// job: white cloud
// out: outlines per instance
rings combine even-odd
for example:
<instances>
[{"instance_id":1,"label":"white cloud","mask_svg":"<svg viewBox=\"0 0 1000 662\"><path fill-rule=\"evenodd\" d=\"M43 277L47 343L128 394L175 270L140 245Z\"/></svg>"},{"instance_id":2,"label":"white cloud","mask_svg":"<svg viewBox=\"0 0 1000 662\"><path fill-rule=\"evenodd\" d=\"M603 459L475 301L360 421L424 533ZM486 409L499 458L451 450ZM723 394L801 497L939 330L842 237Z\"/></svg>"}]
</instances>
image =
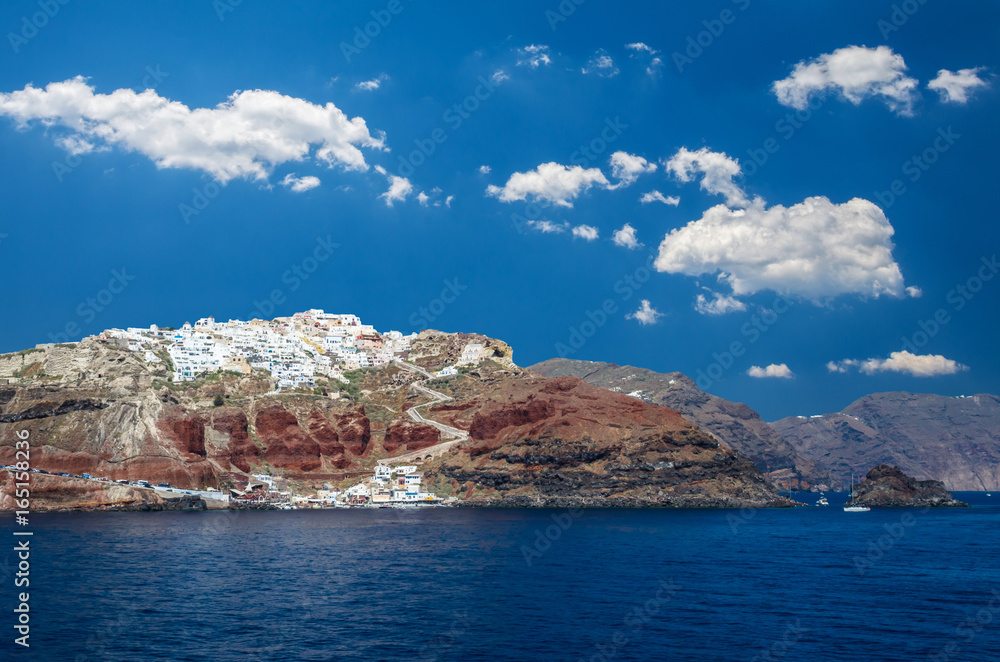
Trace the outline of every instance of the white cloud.
<instances>
[{"instance_id":1,"label":"white cloud","mask_svg":"<svg viewBox=\"0 0 1000 662\"><path fill-rule=\"evenodd\" d=\"M879 97L893 111L901 115L911 115L913 105L918 98L917 81L905 74L907 67L902 57L887 46L872 48L861 46L848 46L820 56L808 62L804 61L799 62L788 77L774 82L771 87L780 103L800 110L806 108L812 95L823 95L832 90L840 94L843 98L856 105L868 97Z\"/></svg>"},{"instance_id":2,"label":"white cloud","mask_svg":"<svg viewBox=\"0 0 1000 662\"><path fill-rule=\"evenodd\" d=\"M564 233L569 227L568 223L557 224L547 220L534 221L533 219L526 222L528 226L542 233Z\"/></svg>"},{"instance_id":3,"label":"white cloud","mask_svg":"<svg viewBox=\"0 0 1000 662\"><path fill-rule=\"evenodd\" d=\"M613 232L612 239L613 243L618 246L633 250L644 245L637 240L636 229L627 222L623 227Z\"/></svg>"},{"instance_id":4,"label":"white cloud","mask_svg":"<svg viewBox=\"0 0 1000 662\"><path fill-rule=\"evenodd\" d=\"M288 162L305 161L311 156L321 163L354 171L369 168L359 147L384 149L384 137L373 137L362 117L350 119L331 102L323 106L272 91L260 90L237 91L215 108L192 108L160 96L151 88L139 93L122 88L109 94L96 94L85 78L78 77L39 88L28 85L22 90L0 94L0 115L11 116L22 128L37 120L47 127L66 127L76 139L98 148L113 146L147 155L159 168L188 168L204 171L222 183L238 177L265 180L275 166Z\"/></svg>"},{"instance_id":5,"label":"white cloud","mask_svg":"<svg viewBox=\"0 0 1000 662\"><path fill-rule=\"evenodd\" d=\"M641 42L626 44L625 48L634 52L629 57L641 59L648 59L649 63L646 69L646 73L650 75L655 75L663 65L661 57L653 57L660 52L654 49L646 44Z\"/></svg>"},{"instance_id":6,"label":"white cloud","mask_svg":"<svg viewBox=\"0 0 1000 662\"><path fill-rule=\"evenodd\" d=\"M454 199L455 195L448 195L445 200L445 206L449 208L451 207L451 204Z\"/></svg>"},{"instance_id":7,"label":"white cloud","mask_svg":"<svg viewBox=\"0 0 1000 662\"><path fill-rule=\"evenodd\" d=\"M409 179L393 175L388 175L390 186L388 190L378 197L385 199L387 207L392 207L395 201L403 202L413 190L413 186Z\"/></svg>"},{"instance_id":8,"label":"white cloud","mask_svg":"<svg viewBox=\"0 0 1000 662\"><path fill-rule=\"evenodd\" d=\"M922 289L918 287L914 286L910 286L905 288L906 295L912 298L918 298L922 297L923 293Z\"/></svg>"},{"instance_id":9,"label":"white cloud","mask_svg":"<svg viewBox=\"0 0 1000 662\"><path fill-rule=\"evenodd\" d=\"M564 207L572 207L572 200L595 184L603 188L610 188L610 183L598 168L585 169L579 165L567 166L552 162L539 165L535 170L523 173L515 171L503 187L492 185L487 188L487 194L504 202L523 201L529 197Z\"/></svg>"},{"instance_id":10,"label":"white cloud","mask_svg":"<svg viewBox=\"0 0 1000 662\"><path fill-rule=\"evenodd\" d=\"M632 319L636 320L642 325L646 325L655 324L659 318L664 314L655 310L651 305L649 300L643 299L640 303L640 307L632 313L626 315L626 319Z\"/></svg>"},{"instance_id":11,"label":"white cloud","mask_svg":"<svg viewBox=\"0 0 1000 662\"><path fill-rule=\"evenodd\" d=\"M597 239L599 235L599 231L596 227L587 225L579 225L572 228L572 235L586 240L587 241L592 241Z\"/></svg>"},{"instance_id":12,"label":"white cloud","mask_svg":"<svg viewBox=\"0 0 1000 662\"><path fill-rule=\"evenodd\" d=\"M871 375L881 372L892 372L906 374L916 377L924 377L949 375L968 370L968 367L941 355L917 355L905 350L891 353L888 359L871 358L866 360L847 359L837 362L830 361L826 366L830 372L845 373L851 368L856 368L866 374Z\"/></svg>"},{"instance_id":13,"label":"white cloud","mask_svg":"<svg viewBox=\"0 0 1000 662\"><path fill-rule=\"evenodd\" d=\"M989 82L978 75L986 69L982 67L963 69L953 72L946 69L939 70L938 75L926 86L930 89L939 92L942 101L950 103L964 104L968 102L971 96L970 92L978 88L989 87Z\"/></svg>"},{"instance_id":14,"label":"white cloud","mask_svg":"<svg viewBox=\"0 0 1000 662\"><path fill-rule=\"evenodd\" d=\"M654 202L658 202L669 205L676 206L679 204L680 198L676 196L665 196L657 189L641 195L640 202L643 204L648 204Z\"/></svg>"},{"instance_id":15,"label":"white cloud","mask_svg":"<svg viewBox=\"0 0 1000 662\"><path fill-rule=\"evenodd\" d=\"M746 304L743 302L731 296L720 293L714 292L705 288L710 294L712 298L708 298L702 294L697 294L695 305L695 309L699 314L715 316L727 314L733 312L740 312L746 310Z\"/></svg>"},{"instance_id":16,"label":"white cloud","mask_svg":"<svg viewBox=\"0 0 1000 662\"><path fill-rule=\"evenodd\" d=\"M599 76L608 78L616 76L620 71L609 54L604 49L599 49L581 70L583 74L595 74Z\"/></svg>"},{"instance_id":17,"label":"white cloud","mask_svg":"<svg viewBox=\"0 0 1000 662\"><path fill-rule=\"evenodd\" d=\"M422 206L428 206L428 201L429 203L430 198L425 192L421 191L417 196L418 203Z\"/></svg>"},{"instance_id":18,"label":"white cloud","mask_svg":"<svg viewBox=\"0 0 1000 662\"><path fill-rule=\"evenodd\" d=\"M517 66L529 66L532 68L538 68L539 66L551 64L551 59L549 53L549 47L546 45L537 45L533 44L524 47L518 50L519 58L517 62Z\"/></svg>"},{"instance_id":19,"label":"white cloud","mask_svg":"<svg viewBox=\"0 0 1000 662\"><path fill-rule=\"evenodd\" d=\"M738 161L724 153L711 151L706 147L693 152L683 147L665 163L666 171L675 175L680 182L690 182L695 174L702 174L700 187L708 193L724 195L728 205L738 207L750 204L743 190L732 180L742 172Z\"/></svg>"},{"instance_id":20,"label":"white cloud","mask_svg":"<svg viewBox=\"0 0 1000 662\"><path fill-rule=\"evenodd\" d=\"M495 84L499 84L511 78L502 68L495 71L491 76L491 81Z\"/></svg>"},{"instance_id":21,"label":"white cloud","mask_svg":"<svg viewBox=\"0 0 1000 662\"><path fill-rule=\"evenodd\" d=\"M639 52L645 52L651 55L658 53L659 51L655 50L646 44L642 42L636 42L634 43L626 44L625 47L627 49Z\"/></svg>"},{"instance_id":22,"label":"white cloud","mask_svg":"<svg viewBox=\"0 0 1000 662\"><path fill-rule=\"evenodd\" d=\"M768 208L759 197L747 209L732 210L720 204L705 211L702 218L671 232L661 242L655 266L658 271L696 276L717 272L719 280L728 283L737 297L767 289L797 295L814 300L850 293L875 297L882 295L902 296L904 291L903 277L892 255L894 230L880 208L866 200L856 198L842 204L835 204L825 197L816 196L789 207L778 205Z\"/></svg>"},{"instance_id":23,"label":"white cloud","mask_svg":"<svg viewBox=\"0 0 1000 662\"><path fill-rule=\"evenodd\" d=\"M295 173L289 173L280 183L284 186L288 187L292 192L299 193L307 191L317 187L321 184L319 178L312 176L295 177Z\"/></svg>"},{"instance_id":24,"label":"white cloud","mask_svg":"<svg viewBox=\"0 0 1000 662\"><path fill-rule=\"evenodd\" d=\"M488 165L483 165L479 167L479 173L482 174L489 174L491 171L491 167Z\"/></svg>"},{"instance_id":25,"label":"white cloud","mask_svg":"<svg viewBox=\"0 0 1000 662\"><path fill-rule=\"evenodd\" d=\"M355 85L355 89L362 91L372 91L378 89L384 81L388 80L388 75L384 73L374 79L360 82Z\"/></svg>"},{"instance_id":26,"label":"white cloud","mask_svg":"<svg viewBox=\"0 0 1000 662\"><path fill-rule=\"evenodd\" d=\"M615 187L625 187L629 186L635 182L641 174L654 172L657 168L657 164L648 162L645 158L638 156L629 154L623 151L617 151L610 156L610 161L613 177L620 181Z\"/></svg>"},{"instance_id":27,"label":"white cloud","mask_svg":"<svg viewBox=\"0 0 1000 662\"><path fill-rule=\"evenodd\" d=\"M747 372L748 376L756 378L778 378L789 379L793 377L793 373L785 363L780 364L771 364L765 367L755 366L751 366Z\"/></svg>"}]
</instances>

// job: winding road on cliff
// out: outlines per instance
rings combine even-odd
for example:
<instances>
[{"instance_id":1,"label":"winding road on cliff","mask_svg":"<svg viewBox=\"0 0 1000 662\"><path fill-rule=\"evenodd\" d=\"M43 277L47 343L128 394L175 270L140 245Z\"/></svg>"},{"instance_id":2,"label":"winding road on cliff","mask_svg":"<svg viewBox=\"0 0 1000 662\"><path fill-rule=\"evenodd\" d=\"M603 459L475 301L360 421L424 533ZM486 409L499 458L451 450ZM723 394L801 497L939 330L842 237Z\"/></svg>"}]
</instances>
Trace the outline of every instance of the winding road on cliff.
<instances>
[{"instance_id":1,"label":"winding road on cliff","mask_svg":"<svg viewBox=\"0 0 1000 662\"><path fill-rule=\"evenodd\" d=\"M438 429L442 434L449 435L452 439L421 450L394 457L385 461L393 463L415 461L441 455L469 437L466 431L426 418L418 410L422 408L431 406L453 399L449 396L433 390L425 386L426 382L434 378L433 374L415 365L396 358L392 361L403 369L419 374L424 377L423 383L415 382L409 386L432 398L427 402L413 406L406 411L415 422L430 425Z\"/></svg>"}]
</instances>

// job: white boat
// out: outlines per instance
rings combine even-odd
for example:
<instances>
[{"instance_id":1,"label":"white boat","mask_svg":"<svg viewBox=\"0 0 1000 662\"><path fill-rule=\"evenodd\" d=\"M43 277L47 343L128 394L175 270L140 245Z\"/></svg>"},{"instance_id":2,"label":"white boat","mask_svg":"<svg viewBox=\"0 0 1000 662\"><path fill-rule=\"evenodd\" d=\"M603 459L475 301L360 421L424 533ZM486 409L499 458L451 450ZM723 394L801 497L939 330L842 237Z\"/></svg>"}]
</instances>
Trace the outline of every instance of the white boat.
<instances>
[{"instance_id":1,"label":"white boat","mask_svg":"<svg viewBox=\"0 0 1000 662\"><path fill-rule=\"evenodd\" d=\"M854 487L854 475L852 471L851 489L850 494L850 502L843 507L844 512L866 512L870 511L870 507L863 505L857 504L854 499L853 489Z\"/></svg>"},{"instance_id":2,"label":"white boat","mask_svg":"<svg viewBox=\"0 0 1000 662\"><path fill-rule=\"evenodd\" d=\"M816 506L829 506L829 502L825 496L821 496L818 500L816 504Z\"/></svg>"}]
</instances>

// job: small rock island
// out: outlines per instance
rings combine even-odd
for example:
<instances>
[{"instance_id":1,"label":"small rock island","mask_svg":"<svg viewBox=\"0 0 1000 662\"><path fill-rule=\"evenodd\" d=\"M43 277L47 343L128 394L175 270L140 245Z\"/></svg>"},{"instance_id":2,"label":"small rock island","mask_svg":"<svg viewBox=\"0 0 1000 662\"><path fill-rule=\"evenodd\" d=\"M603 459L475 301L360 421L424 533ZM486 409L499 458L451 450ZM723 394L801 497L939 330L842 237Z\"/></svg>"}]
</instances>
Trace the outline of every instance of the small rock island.
<instances>
[{"instance_id":1,"label":"small rock island","mask_svg":"<svg viewBox=\"0 0 1000 662\"><path fill-rule=\"evenodd\" d=\"M865 481L855 486L853 495L855 503L872 507L968 507L969 504L955 500L940 480L918 480L905 474L899 467L886 464L881 464L868 471Z\"/></svg>"}]
</instances>

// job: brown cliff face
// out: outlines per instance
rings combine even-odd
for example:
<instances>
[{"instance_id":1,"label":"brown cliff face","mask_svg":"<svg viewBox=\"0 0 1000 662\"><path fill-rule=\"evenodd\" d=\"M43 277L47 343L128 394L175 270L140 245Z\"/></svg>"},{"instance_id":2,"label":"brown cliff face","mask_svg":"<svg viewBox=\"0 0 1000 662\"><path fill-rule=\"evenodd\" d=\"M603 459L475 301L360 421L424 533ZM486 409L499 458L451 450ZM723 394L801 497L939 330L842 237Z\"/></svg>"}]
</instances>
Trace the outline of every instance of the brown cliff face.
<instances>
[{"instance_id":1,"label":"brown cliff face","mask_svg":"<svg viewBox=\"0 0 1000 662\"><path fill-rule=\"evenodd\" d=\"M659 373L645 369L606 363L561 359L552 359L532 366L528 369L547 377L578 376L593 385L623 393L637 393L647 402L672 408L726 445L753 461L758 468L766 472L769 480L783 490L792 489L803 491L831 489L835 482L828 471L814 460L801 454L762 419L758 413L745 404L728 401L701 391L691 379L681 373Z\"/></svg>"},{"instance_id":2,"label":"brown cliff face","mask_svg":"<svg viewBox=\"0 0 1000 662\"><path fill-rule=\"evenodd\" d=\"M968 504L955 500L940 481L930 480L920 481L905 474L899 467L882 464L870 470L866 476L866 480L855 487L853 495L856 502L864 505L882 507L967 507Z\"/></svg>"},{"instance_id":3,"label":"brown cliff face","mask_svg":"<svg viewBox=\"0 0 1000 662\"><path fill-rule=\"evenodd\" d=\"M244 472L251 472L250 462L259 463L261 456L261 451L250 439L248 429L248 421L245 413L238 409L228 409L220 411L213 412L211 429L223 436L219 443L228 451L223 457L219 458L221 466L231 465Z\"/></svg>"},{"instance_id":4,"label":"brown cliff face","mask_svg":"<svg viewBox=\"0 0 1000 662\"><path fill-rule=\"evenodd\" d=\"M549 379L531 378L513 382L481 398L468 426L471 438L455 453L433 462L426 472L431 480L461 488L467 503L526 505L580 504L585 505L737 506L786 504L751 463L693 426L673 410L594 387L575 377Z\"/></svg>"},{"instance_id":5,"label":"brown cliff face","mask_svg":"<svg viewBox=\"0 0 1000 662\"><path fill-rule=\"evenodd\" d=\"M120 510L129 511L172 510L206 510L206 502L197 496L177 495L111 483L106 483L32 473L28 475L31 493L31 510L37 512L71 510ZM13 472L0 470L0 510L14 510L16 505L15 493L17 477Z\"/></svg>"},{"instance_id":6,"label":"brown cliff face","mask_svg":"<svg viewBox=\"0 0 1000 662\"><path fill-rule=\"evenodd\" d=\"M396 421L387 428L382 447L391 454L402 448L409 452L425 449L440 442L441 434L438 429L430 425L414 423L407 421Z\"/></svg>"}]
</instances>

